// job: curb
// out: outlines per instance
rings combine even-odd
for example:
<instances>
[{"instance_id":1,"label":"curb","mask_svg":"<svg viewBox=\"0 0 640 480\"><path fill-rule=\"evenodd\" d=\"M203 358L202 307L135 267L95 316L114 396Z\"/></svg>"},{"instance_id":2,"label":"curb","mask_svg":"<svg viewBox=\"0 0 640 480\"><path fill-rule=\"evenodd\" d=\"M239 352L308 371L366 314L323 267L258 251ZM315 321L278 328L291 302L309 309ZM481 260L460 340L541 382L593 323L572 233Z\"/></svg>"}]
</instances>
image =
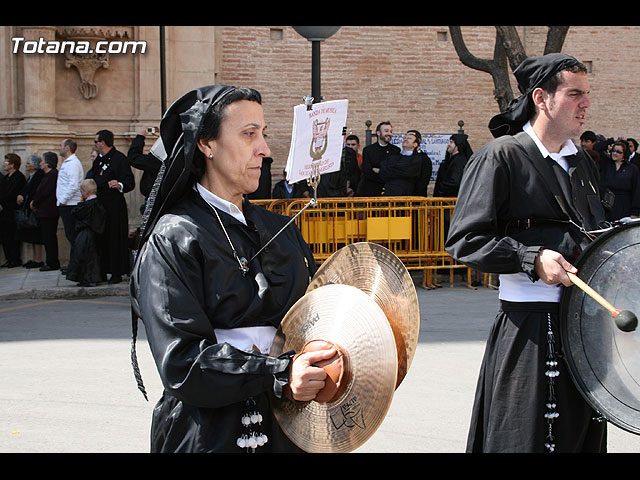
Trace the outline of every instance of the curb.
<instances>
[{"instance_id":1,"label":"curb","mask_svg":"<svg viewBox=\"0 0 640 480\"><path fill-rule=\"evenodd\" d=\"M61 299L66 298L89 297L118 296L129 296L129 284L127 282L120 285L98 285L94 287L77 287L73 286L67 287L61 287L41 288L26 290L22 290L10 293L0 294L0 301L31 299Z\"/></svg>"}]
</instances>

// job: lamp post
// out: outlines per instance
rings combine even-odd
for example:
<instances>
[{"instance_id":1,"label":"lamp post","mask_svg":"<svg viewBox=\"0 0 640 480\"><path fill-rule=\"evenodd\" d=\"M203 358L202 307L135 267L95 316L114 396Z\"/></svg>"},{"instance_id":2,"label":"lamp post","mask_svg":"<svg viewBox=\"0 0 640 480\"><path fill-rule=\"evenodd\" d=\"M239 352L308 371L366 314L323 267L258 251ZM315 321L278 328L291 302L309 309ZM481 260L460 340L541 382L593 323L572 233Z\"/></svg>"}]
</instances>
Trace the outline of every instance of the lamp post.
<instances>
[{"instance_id":1,"label":"lamp post","mask_svg":"<svg viewBox=\"0 0 640 480\"><path fill-rule=\"evenodd\" d=\"M317 103L322 100L320 89L320 43L337 32L341 28L338 26L293 26L293 29L299 34L304 37L312 43L312 92L313 102Z\"/></svg>"}]
</instances>

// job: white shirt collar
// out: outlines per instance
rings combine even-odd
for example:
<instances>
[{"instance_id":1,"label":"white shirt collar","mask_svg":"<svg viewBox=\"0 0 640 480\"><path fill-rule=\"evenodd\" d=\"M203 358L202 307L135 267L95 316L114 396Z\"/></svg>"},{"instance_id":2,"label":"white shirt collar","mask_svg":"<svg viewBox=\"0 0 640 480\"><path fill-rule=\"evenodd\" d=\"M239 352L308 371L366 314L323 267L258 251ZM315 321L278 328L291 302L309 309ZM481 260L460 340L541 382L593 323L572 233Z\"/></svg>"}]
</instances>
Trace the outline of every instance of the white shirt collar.
<instances>
[{"instance_id":1,"label":"white shirt collar","mask_svg":"<svg viewBox=\"0 0 640 480\"><path fill-rule=\"evenodd\" d=\"M564 157L576 154L577 152L577 148L571 139L568 139L562 146L558 153L550 153L537 136L529 120L524 126L523 129L534 141L539 149L543 157L549 157L557 162L566 170L568 169L568 165Z\"/></svg>"},{"instance_id":2,"label":"white shirt collar","mask_svg":"<svg viewBox=\"0 0 640 480\"><path fill-rule=\"evenodd\" d=\"M246 226L247 223L243 213L236 205L219 197L208 190L199 183L196 183L195 187L205 201L213 207L215 207L231 215Z\"/></svg>"}]
</instances>

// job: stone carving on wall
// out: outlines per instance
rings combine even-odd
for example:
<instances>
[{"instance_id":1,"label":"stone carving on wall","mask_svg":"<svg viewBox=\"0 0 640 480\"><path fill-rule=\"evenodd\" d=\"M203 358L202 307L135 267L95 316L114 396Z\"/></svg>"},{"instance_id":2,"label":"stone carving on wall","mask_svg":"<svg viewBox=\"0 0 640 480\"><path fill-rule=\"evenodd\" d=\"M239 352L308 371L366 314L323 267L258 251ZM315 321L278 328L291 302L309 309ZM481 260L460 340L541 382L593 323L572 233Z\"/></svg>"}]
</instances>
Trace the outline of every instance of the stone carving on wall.
<instances>
[{"instance_id":1,"label":"stone carving on wall","mask_svg":"<svg viewBox=\"0 0 640 480\"><path fill-rule=\"evenodd\" d=\"M103 41L124 40L131 39L133 35L133 27L113 26L61 26L56 28L56 36L62 40L67 40L77 42L88 42L91 46L89 52L65 51L65 68L75 67L80 76L80 84L79 89L83 97L87 100L97 97L98 91L98 86L94 81L94 76L98 68L109 68L109 53L99 53L95 51L96 43Z\"/></svg>"}]
</instances>

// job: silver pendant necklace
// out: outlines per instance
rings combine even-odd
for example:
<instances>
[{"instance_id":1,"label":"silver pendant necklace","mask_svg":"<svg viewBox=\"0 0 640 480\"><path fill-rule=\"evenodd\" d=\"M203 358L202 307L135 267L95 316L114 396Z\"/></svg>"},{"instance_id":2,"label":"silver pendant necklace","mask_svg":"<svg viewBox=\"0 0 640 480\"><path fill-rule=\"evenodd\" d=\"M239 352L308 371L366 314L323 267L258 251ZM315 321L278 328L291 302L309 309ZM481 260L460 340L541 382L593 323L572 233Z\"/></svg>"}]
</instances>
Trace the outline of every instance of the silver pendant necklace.
<instances>
[{"instance_id":1,"label":"silver pendant necklace","mask_svg":"<svg viewBox=\"0 0 640 480\"><path fill-rule=\"evenodd\" d=\"M244 257L239 257L235 248L225 228L216 208L211 205L205 200L205 202L215 214L231 248L233 256L239 264L239 268L244 277L249 271L249 263L253 260L277 237L306 210L309 206L313 206L317 205L317 201L315 195L306 205L291 218L290 218L288 222L248 260ZM317 185L318 181L314 185L314 190Z\"/></svg>"},{"instance_id":2,"label":"silver pendant necklace","mask_svg":"<svg viewBox=\"0 0 640 480\"><path fill-rule=\"evenodd\" d=\"M233 244L228 234L218 213L216 208L209 206L215 214L226 237L231 248L233 255L239 264L239 268L244 277L249 271L248 262L245 257L239 257ZM251 258L252 261L262 249L258 253Z\"/></svg>"}]
</instances>

